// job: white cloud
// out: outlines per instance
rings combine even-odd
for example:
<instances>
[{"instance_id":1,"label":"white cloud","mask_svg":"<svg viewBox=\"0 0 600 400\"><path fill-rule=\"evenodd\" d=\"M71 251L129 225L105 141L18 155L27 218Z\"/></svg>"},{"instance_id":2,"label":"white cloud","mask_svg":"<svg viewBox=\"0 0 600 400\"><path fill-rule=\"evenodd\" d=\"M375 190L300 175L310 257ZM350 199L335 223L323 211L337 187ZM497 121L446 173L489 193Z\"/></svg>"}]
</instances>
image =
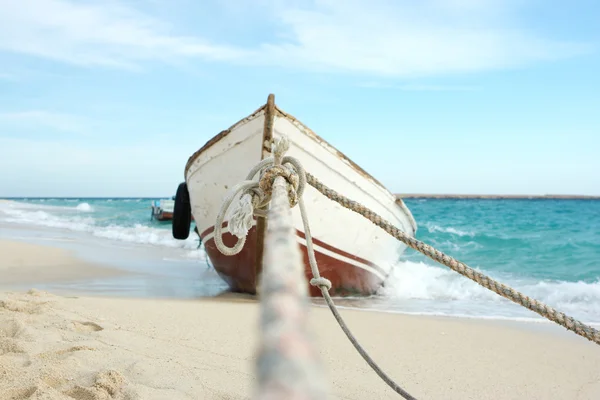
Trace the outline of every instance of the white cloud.
<instances>
[{"instance_id":1,"label":"white cloud","mask_svg":"<svg viewBox=\"0 0 600 400\"><path fill-rule=\"evenodd\" d=\"M476 71L517 66L524 64L570 56L586 50L586 46L575 43L557 42L538 37L526 31L511 27L510 12L501 5L512 2L453 0L449 1L375 0L368 2L356 0L339 1L331 0L317 0L314 7L279 8L277 12L290 39L286 42L262 46L262 51L275 63L308 67L318 69L328 69L394 76L417 76L444 73Z\"/></svg>"},{"instance_id":2,"label":"white cloud","mask_svg":"<svg viewBox=\"0 0 600 400\"><path fill-rule=\"evenodd\" d=\"M168 62L171 57L181 57L200 56L210 59L220 60L241 57L240 51L224 46L213 46L197 38L175 35L169 32L170 26L152 17L125 5L110 1L29 0L27 6L22 2L11 0L0 0L0 50L47 58L69 63L83 65L97 65L126 68L135 68L140 61L159 60Z\"/></svg>"},{"instance_id":3,"label":"white cloud","mask_svg":"<svg viewBox=\"0 0 600 400\"><path fill-rule=\"evenodd\" d=\"M75 115L51 112L42 110L28 110L30 111L8 112L0 113L0 123L23 127L29 127L37 129L41 126L62 132L81 134L85 134L86 131L84 118Z\"/></svg>"},{"instance_id":4,"label":"white cloud","mask_svg":"<svg viewBox=\"0 0 600 400\"><path fill-rule=\"evenodd\" d=\"M357 0L258 0L252 4L234 1L220 6L234 21L242 11L259 29L268 31L268 41L256 42L246 48L226 44L215 44L196 36L175 33L176 28L185 29L176 20L166 21L133 7L140 2L52 0L30 0L27 6L12 0L0 0L0 50L26 54L86 66L97 65L122 68L139 68L142 63L150 61L173 62L197 58L214 61L234 62L239 65L272 66L302 70L339 71L370 75L407 77L507 68L579 54L590 49L584 44L549 40L517 27L515 16L519 8L521 0L373 0L369 2ZM185 6L181 1L173 0L170 7ZM227 26L230 21L224 19L220 26Z\"/></svg>"},{"instance_id":5,"label":"white cloud","mask_svg":"<svg viewBox=\"0 0 600 400\"><path fill-rule=\"evenodd\" d=\"M462 92L469 91L477 91L482 89L477 86L455 85L444 85L422 84L408 84L400 85L378 82L370 81L358 84L357 86L365 88L382 89L388 89L404 91L436 91L434 92L445 91Z\"/></svg>"}]
</instances>

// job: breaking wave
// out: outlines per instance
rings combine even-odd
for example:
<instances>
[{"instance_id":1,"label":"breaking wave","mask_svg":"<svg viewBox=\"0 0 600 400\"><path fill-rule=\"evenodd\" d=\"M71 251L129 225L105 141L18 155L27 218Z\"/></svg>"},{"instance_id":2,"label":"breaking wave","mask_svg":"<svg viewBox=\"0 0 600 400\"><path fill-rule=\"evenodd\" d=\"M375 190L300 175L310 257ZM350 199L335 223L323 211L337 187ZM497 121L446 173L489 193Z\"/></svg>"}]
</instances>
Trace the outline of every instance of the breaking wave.
<instances>
[{"instance_id":1,"label":"breaking wave","mask_svg":"<svg viewBox=\"0 0 600 400\"><path fill-rule=\"evenodd\" d=\"M538 315L517 305L453 271L445 267L435 266L422 262L405 261L398 264L378 294L391 301L417 300L423 304L428 303L432 310L438 309L440 314L471 314L475 312L481 316L490 317L512 315L517 307L521 308L523 316L537 317ZM544 280L518 277L481 270L485 274L516 289L521 292L575 317L593 323L600 323L600 279L591 282L579 281L575 282Z\"/></svg>"},{"instance_id":2,"label":"breaking wave","mask_svg":"<svg viewBox=\"0 0 600 400\"><path fill-rule=\"evenodd\" d=\"M140 223L134 223L126 226L115 223L105 224L106 219L113 216L96 216L93 207L87 203L81 203L74 207L56 206L51 206L44 204L35 204L15 202L0 202L0 221L14 223L48 227L88 233L97 237L118 241L186 249L193 250L198 247L198 241L196 235L192 235L186 240L182 241L172 238L171 230L144 225Z\"/></svg>"}]
</instances>

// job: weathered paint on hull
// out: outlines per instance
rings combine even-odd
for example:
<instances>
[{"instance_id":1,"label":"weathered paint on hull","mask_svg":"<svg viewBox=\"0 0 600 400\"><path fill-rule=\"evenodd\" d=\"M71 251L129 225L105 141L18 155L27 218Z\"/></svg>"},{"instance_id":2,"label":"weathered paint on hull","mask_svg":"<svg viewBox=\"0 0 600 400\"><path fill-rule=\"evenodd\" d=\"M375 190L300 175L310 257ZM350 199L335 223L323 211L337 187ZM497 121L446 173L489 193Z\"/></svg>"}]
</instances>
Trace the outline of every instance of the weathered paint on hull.
<instances>
[{"instance_id":1,"label":"weathered paint on hull","mask_svg":"<svg viewBox=\"0 0 600 400\"><path fill-rule=\"evenodd\" d=\"M243 249L237 254L233 256L225 256L217 249L214 239L214 228L210 228L201 234L205 249L216 270L232 291L254 294L256 293L259 282L254 265L256 258L257 229L254 225L249 232ZM315 245L328 249L329 255L316 251L315 256L321 275L330 280L332 284L331 294L335 296L360 295L367 295L375 293L381 284L383 280L374 278L372 274L366 270L339 259L334 256L348 257L358 262L368 262L317 240L312 239ZM304 233L297 230L297 237L304 260L307 283L313 277L309 262ZM228 247L232 247L239 239L226 231L227 224L224 224L225 230L223 237L223 241ZM321 295L320 289L309 284L308 287L310 296L316 297Z\"/></svg>"}]
</instances>

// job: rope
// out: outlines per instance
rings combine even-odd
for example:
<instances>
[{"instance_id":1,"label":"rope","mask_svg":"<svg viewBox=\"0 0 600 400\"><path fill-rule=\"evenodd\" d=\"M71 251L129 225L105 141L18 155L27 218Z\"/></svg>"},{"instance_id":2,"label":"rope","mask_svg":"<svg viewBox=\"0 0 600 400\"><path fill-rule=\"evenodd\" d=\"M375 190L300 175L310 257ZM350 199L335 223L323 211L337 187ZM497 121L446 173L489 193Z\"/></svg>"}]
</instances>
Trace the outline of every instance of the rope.
<instances>
[{"instance_id":1,"label":"rope","mask_svg":"<svg viewBox=\"0 0 600 400\"><path fill-rule=\"evenodd\" d=\"M295 225L292 210L289 206L288 184L283 177L277 177L273 184L273 194L268 212L268 223L265 231L263 261L260 284L257 290L260 294L260 338L256 356L257 390L255 400L293 399L314 400L323 400L327 398L327 386L321 360L312 335L306 322L310 306L303 258L297 241Z\"/></svg>"},{"instance_id":2,"label":"rope","mask_svg":"<svg viewBox=\"0 0 600 400\"><path fill-rule=\"evenodd\" d=\"M331 311L341 328L355 348L368 364L387 385L407 400L417 400L411 395L405 390L393 381L377 364L369 355L358 342L339 313L329 293L331 286L331 282L327 279L321 276L317 264L314 251L312 239L305 206L302 197L299 201L299 206L302 218L307 246L309 261L313 277L310 281L310 284L319 288Z\"/></svg>"},{"instance_id":3,"label":"rope","mask_svg":"<svg viewBox=\"0 0 600 400\"><path fill-rule=\"evenodd\" d=\"M307 215L302 196L308 175L298 160L292 157L282 155L289 149L289 141L284 137L273 144L272 149L275 156L264 160L251 170L246 180L233 187L225 198L218 215L215 227L215 242L219 250L226 255L236 254L243 248L247 233L251 226L253 209L247 205L251 203L256 211L256 204L261 204L262 209L270 200L274 181L277 176L283 176L288 183L288 197L291 208L298 204L300 209L305 232L309 261L313 277L310 281L311 285L319 287L330 309L341 328L355 348L367 363L388 386L407 400L417 400L391 379L368 354L358 342L339 313L328 291L331 287L331 282L320 275L314 251ZM235 221L230 220L229 224L235 226L238 241L231 249L222 242L222 227L226 213L234 199L240 193L242 194L232 214ZM266 167L259 182L251 181L255 174ZM251 222L246 224L246 220Z\"/></svg>"},{"instance_id":4,"label":"rope","mask_svg":"<svg viewBox=\"0 0 600 400\"><path fill-rule=\"evenodd\" d=\"M288 183L288 197L291 208L295 206L302 195L306 184L306 173L299 161L291 157L283 155L289 147L289 141L285 137L271 145L274 157L266 158L256 165L248 174L245 180L234 186L225 197L216 220L214 237L216 246L222 254L229 256L239 253L242 249L245 243L248 231L251 229L254 215L266 217L265 209L271 199L273 182L277 176L283 176ZM228 225L230 233L238 237L236 244L230 248L223 243L222 234L224 221L230 206L239 195L238 200L230 216ZM260 181L253 181L254 176L260 172Z\"/></svg>"},{"instance_id":5,"label":"rope","mask_svg":"<svg viewBox=\"0 0 600 400\"><path fill-rule=\"evenodd\" d=\"M308 183L322 194L346 208L363 216L395 238L439 263L446 266L486 288L558 324L595 343L600 345L600 331L569 316L512 288L497 281L434 248L433 247L407 235L371 210L359 203L349 199L329 188L307 172L306 177Z\"/></svg>"}]
</instances>

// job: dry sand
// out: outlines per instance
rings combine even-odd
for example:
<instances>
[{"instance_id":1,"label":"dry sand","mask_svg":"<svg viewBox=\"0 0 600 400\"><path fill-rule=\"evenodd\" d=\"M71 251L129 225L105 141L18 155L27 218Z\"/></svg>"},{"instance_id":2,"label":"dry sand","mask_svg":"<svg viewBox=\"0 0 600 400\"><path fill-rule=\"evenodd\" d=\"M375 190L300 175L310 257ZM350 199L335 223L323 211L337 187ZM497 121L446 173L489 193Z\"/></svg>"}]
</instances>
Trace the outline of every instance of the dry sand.
<instances>
[{"instance_id":1,"label":"dry sand","mask_svg":"<svg viewBox=\"0 0 600 400\"><path fill-rule=\"evenodd\" d=\"M85 297L65 297L32 290L26 293L0 293L0 399L90 400L101 399L250 399L254 388L254 357L258 342L257 332L259 309L255 301L224 296L216 299L190 301ZM437 318L342 310L348 324L365 347L388 373L418 399L600 399L600 347L559 327L448 318ZM332 399L395 399L401 398L384 385L351 346L327 309L314 307L310 311L310 321L324 365ZM18 255L2 253L2 258L23 259L23 265L28 266L28 253Z\"/></svg>"}]
</instances>

